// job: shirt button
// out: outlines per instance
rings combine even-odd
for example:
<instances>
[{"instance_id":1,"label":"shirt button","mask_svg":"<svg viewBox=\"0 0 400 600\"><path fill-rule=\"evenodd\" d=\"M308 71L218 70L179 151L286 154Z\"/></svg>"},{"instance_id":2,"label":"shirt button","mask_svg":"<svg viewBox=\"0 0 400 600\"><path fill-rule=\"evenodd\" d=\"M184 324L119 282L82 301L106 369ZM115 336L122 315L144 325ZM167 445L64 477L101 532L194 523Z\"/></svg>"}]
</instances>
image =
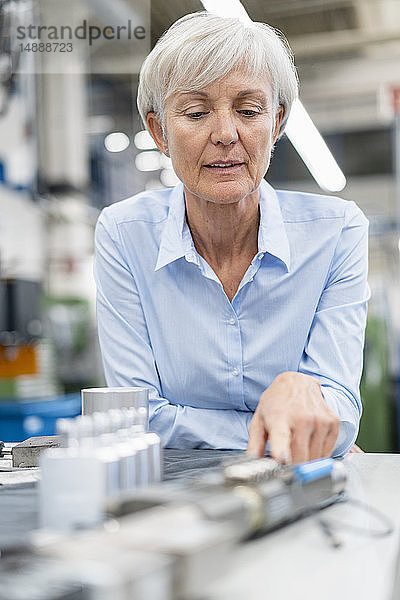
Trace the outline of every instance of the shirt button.
<instances>
[{"instance_id":1,"label":"shirt button","mask_svg":"<svg viewBox=\"0 0 400 600\"><path fill-rule=\"evenodd\" d=\"M239 370L236 368L235 367L232 371L232 375L235 376L237 376L239 374Z\"/></svg>"},{"instance_id":2,"label":"shirt button","mask_svg":"<svg viewBox=\"0 0 400 600\"><path fill-rule=\"evenodd\" d=\"M261 260L262 260L262 259L264 255L264 253L261 253L258 255L258 259Z\"/></svg>"},{"instance_id":3,"label":"shirt button","mask_svg":"<svg viewBox=\"0 0 400 600\"><path fill-rule=\"evenodd\" d=\"M235 318L233 317L232 316L229 320L229 323L232 325L234 325L236 322Z\"/></svg>"}]
</instances>

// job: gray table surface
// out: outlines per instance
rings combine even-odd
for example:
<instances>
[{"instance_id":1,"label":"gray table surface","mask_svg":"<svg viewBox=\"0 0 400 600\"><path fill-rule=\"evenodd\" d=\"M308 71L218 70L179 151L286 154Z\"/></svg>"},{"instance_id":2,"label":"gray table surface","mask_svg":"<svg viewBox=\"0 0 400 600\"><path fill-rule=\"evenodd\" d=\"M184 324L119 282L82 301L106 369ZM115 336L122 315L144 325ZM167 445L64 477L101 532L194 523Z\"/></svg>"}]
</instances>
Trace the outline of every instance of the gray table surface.
<instances>
[{"instance_id":1,"label":"gray table surface","mask_svg":"<svg viewBox=\"0 0 400 600\"><path fill-rule=\"evenodd\" d=\"M339 549L333 549L315 517L309 517L255 540L238 545L221 577L203 590L205 599L210 600L290 600L392 600L392 589L399 538L400 512L400 455L378 454L352 454L345 459L349 479L347 489L348 496L377 508L393 521L395 528L394 534L383 538L371 537L373 530L382 528L382 524L367 512L347 503L331 506L323 511L323 517L329 521L335 519L344 524L336 531L343 543ZM39 474L37 469L25 470L13 474L1 471L5 466L4 460L0 466L0 547L23 544L29 532L37 526L37 482ZM179 451L166 450L164 462L166 479L196 475L200 470L217 468L222 459L236 453L210 450ZM364 536L352 531L354 526L363 530Z\"/></svg>"}]
</instances>

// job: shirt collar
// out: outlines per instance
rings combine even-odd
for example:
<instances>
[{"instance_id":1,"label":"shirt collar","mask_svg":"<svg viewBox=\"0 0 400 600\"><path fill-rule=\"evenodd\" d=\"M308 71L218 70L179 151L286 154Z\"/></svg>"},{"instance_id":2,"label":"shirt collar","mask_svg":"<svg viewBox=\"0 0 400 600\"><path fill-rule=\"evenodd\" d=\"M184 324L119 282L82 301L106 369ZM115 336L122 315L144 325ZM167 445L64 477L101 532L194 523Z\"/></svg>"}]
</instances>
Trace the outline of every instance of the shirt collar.
<instances>
[{"instance_id":1,"label":"shirt collar","mask_svg":"<svg viewBox=\"0 0 400 600\"><path fill-rule=\"evenodd\" d=\"M290 247L277 194L270 184L263 179L260 185L260 221L258 237L258 246L259 252L271 254L281 260L286 265L288 272L290 269Z\"/></svg>"},{"instance_id":2,"label":"shirt collar","mask_svg":"<svg viewBox=\"0 0 400 600\"><path fill-rule=\"evenodd\" d=\"M155 271L184 256L192 260L194 253L194 246L190 231L185 218L185 205L183 184L179 183L171 192L170 208L162 234L161 241ZM259 253L268 253L279 258L290 270L290 251L289 244L278 199L275 190L263 179L260 185L260 221L258 237L258 247Z\"/></svg>"},{"instance_id":3,"label":"shirt collar","mask_svg":"<svg viewBox=\"0 0 400 600\"><path fill-rule=\"evenodd\" d=\"M185 217L185 204L183 184L179 183L171 192L170 207L161 237L161 241L156 264L154 271L156 271L170 263L190 253L193 253L194 247L193 241Z\"/></svg>"}]
</instances>

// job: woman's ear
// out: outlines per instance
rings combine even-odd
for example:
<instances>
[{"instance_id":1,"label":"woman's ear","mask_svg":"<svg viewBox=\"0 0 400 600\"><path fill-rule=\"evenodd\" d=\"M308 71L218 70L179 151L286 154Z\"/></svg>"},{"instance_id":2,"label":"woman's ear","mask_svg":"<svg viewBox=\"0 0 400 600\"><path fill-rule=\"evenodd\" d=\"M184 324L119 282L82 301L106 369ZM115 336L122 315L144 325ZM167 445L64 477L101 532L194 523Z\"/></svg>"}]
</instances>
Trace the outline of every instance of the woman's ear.
<instances>
[{"instance_id":1,"label":"woman's ear","mask_svg":"<svg viewBox=\"0 0 400 600\"><path fill-rule=\"evenodd\" d=\"M283 105L279 105L279 107L275 116L275 126L273 132L273 143L275 143L279 133L282 120L283 119L284 111Z\"/></svg>"},{"instance_id":2,"label":"woman's ear","mask_svg":"<svg viewBox=\"0 0 400 600\"><path fill-rule=\"evenodd\" d=\"M157 148L167 156L169 156L168 151L168 146L161 123L160 118L153 112L149 112L146 117L147 126L157 146Z\"/></svg>"}]
</instances>

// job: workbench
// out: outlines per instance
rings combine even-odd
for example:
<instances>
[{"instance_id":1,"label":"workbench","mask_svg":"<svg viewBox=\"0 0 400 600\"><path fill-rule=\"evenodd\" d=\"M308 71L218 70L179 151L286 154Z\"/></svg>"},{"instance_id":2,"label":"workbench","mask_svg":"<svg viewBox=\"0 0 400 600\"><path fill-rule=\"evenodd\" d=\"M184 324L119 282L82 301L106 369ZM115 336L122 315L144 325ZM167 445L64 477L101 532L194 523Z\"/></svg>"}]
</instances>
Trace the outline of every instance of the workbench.
<instances>
[{"instance_id":1,"label":"workbench","mask_svg":"<svg viewBox=\"0 0 400 600\"><path fill-rule=\"evenodd\" d=\"M373 515L348 502L341 502L318 513L258 538L239 544L232 554L229 564L219 579L206 586L207 574L202 592L203 600L290 600L391 600L398 551L400 515L400 455L382 454L352 454L344 459L348 472L347 495L379 510L394 523L394 533L381 538L368 536L374 530L383 530L386 526ZM18 483L11 483L10 473L1 473L2 464L0 460L0 547L20 544L37 525L37 488L38 470L20 471ZM165 450L165 478L192 477L204 470L217 468L222 459L235 453L231 452L195 450L189 451ZM352 525L333 529L342 546L335 548L318 521L318 515L328 522L338 521ZM362 535L352 528L362 529Z\"/></svg>"},{"instance_id":2,"label":"workbench","mask_svg":"<svg viewBox=\"0 0 400 600\"><path fill-rule=\"evenodd\" d=\"M233 557L228 574L213 585L207 600L286 600L392 600L392 592L399 541L400 509L400 455L388 454L352 454L344 459L349 475L347 495L377 508L393 521L394 533L381 539L357 534L343 527L337 532L343 541L342 548L334 549L314 517L306 518L256 540L240 545ZM320 514L328 520L333 518L348 522L369 532L373 529L383 529L383 524L350 504L342 503L327 508ZM396 599L400 599L400 586Z\"/></svg>"}]
</instances>

